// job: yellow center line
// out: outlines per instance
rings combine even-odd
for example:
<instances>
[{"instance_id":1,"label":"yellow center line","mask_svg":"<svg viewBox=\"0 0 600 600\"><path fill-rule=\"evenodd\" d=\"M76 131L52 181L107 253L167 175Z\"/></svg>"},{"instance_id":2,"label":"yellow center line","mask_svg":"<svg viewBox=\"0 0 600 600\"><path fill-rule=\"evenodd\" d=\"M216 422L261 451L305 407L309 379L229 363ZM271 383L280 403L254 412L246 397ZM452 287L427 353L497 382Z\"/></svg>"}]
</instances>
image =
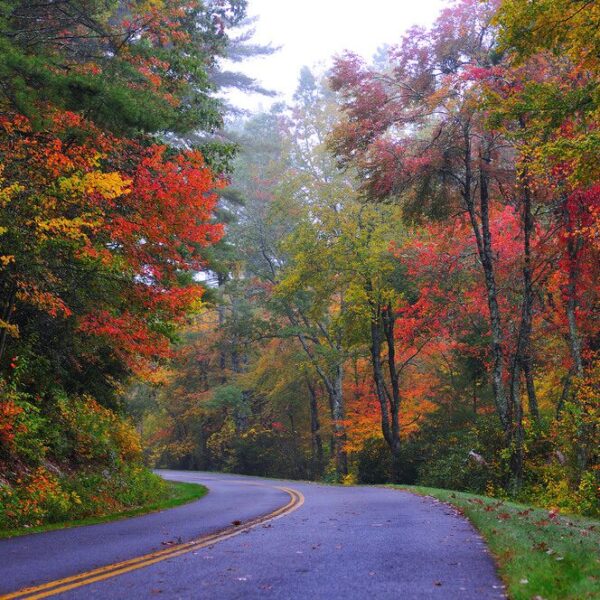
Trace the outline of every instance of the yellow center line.
<instances>
[{"instance_id":1,"label":"yellow center line","mask_svg":"<svg viewBox=\"0 0 600 600\"><path fill-rule=\"evenodd\" d=\"M299 491L284 487L276 487L290 495L290 500L286 505L266 515L248 521L239 525L183 543L174 545L168 548L150 553L131 559L115 563L36 586L22 589L9 594L0 596L0 600L31 600L45 598L96 582L111 578L132 571L146 567L161 561L176 557L189 552L206 547L233 537L258 525L277 519L294 511L304 503L304 496Z\"/></svg>"}]
</instances>

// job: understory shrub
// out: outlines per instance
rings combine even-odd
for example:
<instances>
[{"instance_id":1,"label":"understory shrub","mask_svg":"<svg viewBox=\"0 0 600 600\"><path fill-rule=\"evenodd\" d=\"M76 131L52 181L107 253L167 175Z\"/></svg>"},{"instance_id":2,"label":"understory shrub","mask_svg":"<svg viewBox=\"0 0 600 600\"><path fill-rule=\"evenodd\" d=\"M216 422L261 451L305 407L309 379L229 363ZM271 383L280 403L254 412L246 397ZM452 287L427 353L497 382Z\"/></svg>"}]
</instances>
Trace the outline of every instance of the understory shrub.
<instances>
[{"instance_id":1,"label":"understory shrub","mask_svg":"<svg viewBox=\"0 0 600 600\"><path fill-rule=\"evenodd\" d=\"M357 479L358 483L367 484L379 484L391 482L392 461L389 447L383 439L379 438L371 438L364 441L361 449L357 454L356 458L357 466Z\"/></svg>"},{"instance_id":2,"label":"understory shrub","mask_svg":"<svg viewBox=\"0 0 600 600\"><path fill-rule=\"evenodd\" d=\"M231 441L231 450L225 469L234 472L251 475L277 477L295 479L302 479L308 477L308 470L309 460L302 448L294 438L282 432L261 429L256 426Z\"/></svg>"},{"instance_id":3,"label":"understory shrub","mask_svg":"<svg viewBox=\"0 0 600 600\"><path fill-rule=\"evenodd\" d=\"M425 429L420 433L415 443L419 448L418 484L423 486L444 488L483 494L491 487L496 486L502 488L504 484L503 476L504 464L501 452L503 445L502 435L494 417L483 416L464 428L445 431L439 428ZM482 457L479 462L474 454Z\"/></svg>"},{"instance_id":4,"label":"understory shrub","mask_svg":"<svg viewBox=\"0 0 600 600\"><path fill-rule=\"evenodd\" d=\"M57 475L46 468L40 467L12 483L0 480L0 530L35 526L90 517L97 517L158 502L166 493L166 483L143 466L123 466L119 469L102 473L92 472L77 472L67 475Z\"/></svg>"},{"instance_id":5,"label":"understory shrub","mask_svg":"<svg viewBox=\"0 0 600 600\"><path fill-rule=\"evenodd\" d=\"M0 385L0 529L10 529L109 514L155 502L166 495L166 484L143 465L141 448L137 432L129 421L99 404L91 396L69 397L60 389L42 399L19 391L2 379Z\"/></svg>"}]
</instances>

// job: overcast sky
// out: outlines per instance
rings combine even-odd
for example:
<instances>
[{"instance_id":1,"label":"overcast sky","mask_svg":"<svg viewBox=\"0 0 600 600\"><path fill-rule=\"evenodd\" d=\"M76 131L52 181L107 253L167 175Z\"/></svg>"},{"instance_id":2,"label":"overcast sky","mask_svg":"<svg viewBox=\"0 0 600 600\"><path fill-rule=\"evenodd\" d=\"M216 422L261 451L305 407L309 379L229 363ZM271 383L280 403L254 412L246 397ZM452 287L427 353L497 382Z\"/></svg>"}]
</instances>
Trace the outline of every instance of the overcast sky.
<instances>
[{"instance_id":1,"label":"overcast sky","mask_svg":"<svg viewBox=\"0 0 600 600\"><path fill-rule=\"evenodd\" d=\"M300 69L304 65L311 67L322 65L325 69L331 62L331 56L348 49L370 59L380 45L397 43L406 29L415 24L427 25L432 23L447 0L249 0L249 16L257 15L259 19L256 25L256 41L282 47L280 51L269 57L246 61L241 70L262 81L265 86L283 93L283 99L289 98L295 89ZM261 99L240 99L236 96L235 102L250 108L256 108ZM271 103L262 99L264 105Z\"/></svg>"}]
</instances>

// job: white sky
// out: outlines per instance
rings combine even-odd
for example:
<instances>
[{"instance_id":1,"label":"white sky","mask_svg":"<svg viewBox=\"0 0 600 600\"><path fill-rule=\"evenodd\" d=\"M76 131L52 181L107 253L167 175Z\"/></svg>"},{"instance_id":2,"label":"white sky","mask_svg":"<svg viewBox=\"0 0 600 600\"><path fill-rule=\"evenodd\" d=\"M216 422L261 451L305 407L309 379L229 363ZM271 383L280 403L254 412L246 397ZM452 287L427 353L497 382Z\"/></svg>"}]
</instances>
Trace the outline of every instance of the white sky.
<instances>
[{"instance_id":1,"label":"white sky","mask_svg":"<svg viewBox=\"0 0 600 600\"><path fill-rule=\"evenodd\" d=\"M428 25L432 23L442 8L448 4L447 0L249 0L248 16L258 15L255 40L260 43L271 42L282 49L270 57L245 61L239 69L263 83L265 87L282 92L284 100L289 98L296 87L300 69L303 65L326 68L330 65L332 56L346 50L351 50L369 59L380 45L397 43L405 31L414 24ZM261 103L266 106L272 102L268 99L250 98L241 99L236 94L235 103L254 110Z\"/></svg>"}]
</instances>

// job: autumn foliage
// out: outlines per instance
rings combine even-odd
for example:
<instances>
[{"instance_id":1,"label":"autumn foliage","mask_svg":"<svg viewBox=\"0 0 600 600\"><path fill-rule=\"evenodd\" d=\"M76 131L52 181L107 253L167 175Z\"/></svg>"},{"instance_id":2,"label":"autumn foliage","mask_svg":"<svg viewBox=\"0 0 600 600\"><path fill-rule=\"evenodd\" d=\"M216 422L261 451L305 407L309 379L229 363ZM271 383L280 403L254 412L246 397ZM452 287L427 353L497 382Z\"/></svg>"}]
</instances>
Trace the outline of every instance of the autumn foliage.
<instances>
[{"instance_id":1,"label":"autumn foliage","mask_svg":"<svg viewBox=\"0 0 600 600\"><path fill-rule=\"evenodd\" d=\"M391 480L515 497L566 510L593 513L598 511L598 264L598 80L596 3L457 0L443 10L431 28L415 27L371 62L349 52L336 57L324 82L303 68L292 106L256 116L234 132L243 146L233 183L246 205L236 208L225 241L227 253L217 272L213 319L203 315L193 346L209 345L201 365L203 392L194 399L195 413L177 396L182 386L171 383L158 399L161 416L180 415L162 429L152 408L140 418L153 429L151 442L157 463L372 483ZM190 381L190 365L175 361L176 381ZM191 428L201 432L202 444L189 444Z\"/></svg>"},{"instance_id":2,"label":"autumn foliage","mask_svg":"<svg viewBox=\"0 0 600 600\"><path fill-rule=\"evenodd\" d=\"M209 80L227 43L227 28L243 20L246 2L170 0L85 3L85 19L74 2L42 3L33 8L44 29L28 18L26 2L10 0L1 8L0 195L0 493L15 499L0 521L39 522L45 509L57 515L79 503L96 507L113 493L110 482L97 497L87 484L68 484L60 470L88 473L96 486L99 469L126 474L141 491L150 481L138 467L142 452L153 464L345 482L405 482L516 497L566 511L598 512L600 223L598 12L597 3L512 0L453 0L430 27L415 27L371 61L346 51L321 79L303 68L293 102L233 125L227 136L240 145L231 182L224 176L231 147L208 139L223 119ZM143 436L143 450L130 424L118 416L125 404Z\"/></svg>"},{"instance_id":3,"label":"autumn foliage","mask_svg":"<svg viewBox=\"0 0 600 600\"><path fill-rule=\"evenodd\" d=\"M80 503L82 513L106 500L81 499L66 491L84 470L92 477L105 470L107 498L120 474L157 494L163 489L140 467L141 451L138 436L122 415L120 396L131 376L153 379L172 354L172 342L182 321L200 306L204 289L194 278L206 265L205 250L224 235L214 213L223 177L211 169L201 148L173 140L191 131L209 133L222 122L220 105L211 95L208 71L227 43L226 28L244 15L244 3L234 1L212 5L176 0L133 2L42 3L33 7L17 0L3 3L0 16L1 81L0 122L0 490L42 507L0 514L0 525L43 522L44 506L57 505L53 519Z\"/></svg>"}]
</instances>

